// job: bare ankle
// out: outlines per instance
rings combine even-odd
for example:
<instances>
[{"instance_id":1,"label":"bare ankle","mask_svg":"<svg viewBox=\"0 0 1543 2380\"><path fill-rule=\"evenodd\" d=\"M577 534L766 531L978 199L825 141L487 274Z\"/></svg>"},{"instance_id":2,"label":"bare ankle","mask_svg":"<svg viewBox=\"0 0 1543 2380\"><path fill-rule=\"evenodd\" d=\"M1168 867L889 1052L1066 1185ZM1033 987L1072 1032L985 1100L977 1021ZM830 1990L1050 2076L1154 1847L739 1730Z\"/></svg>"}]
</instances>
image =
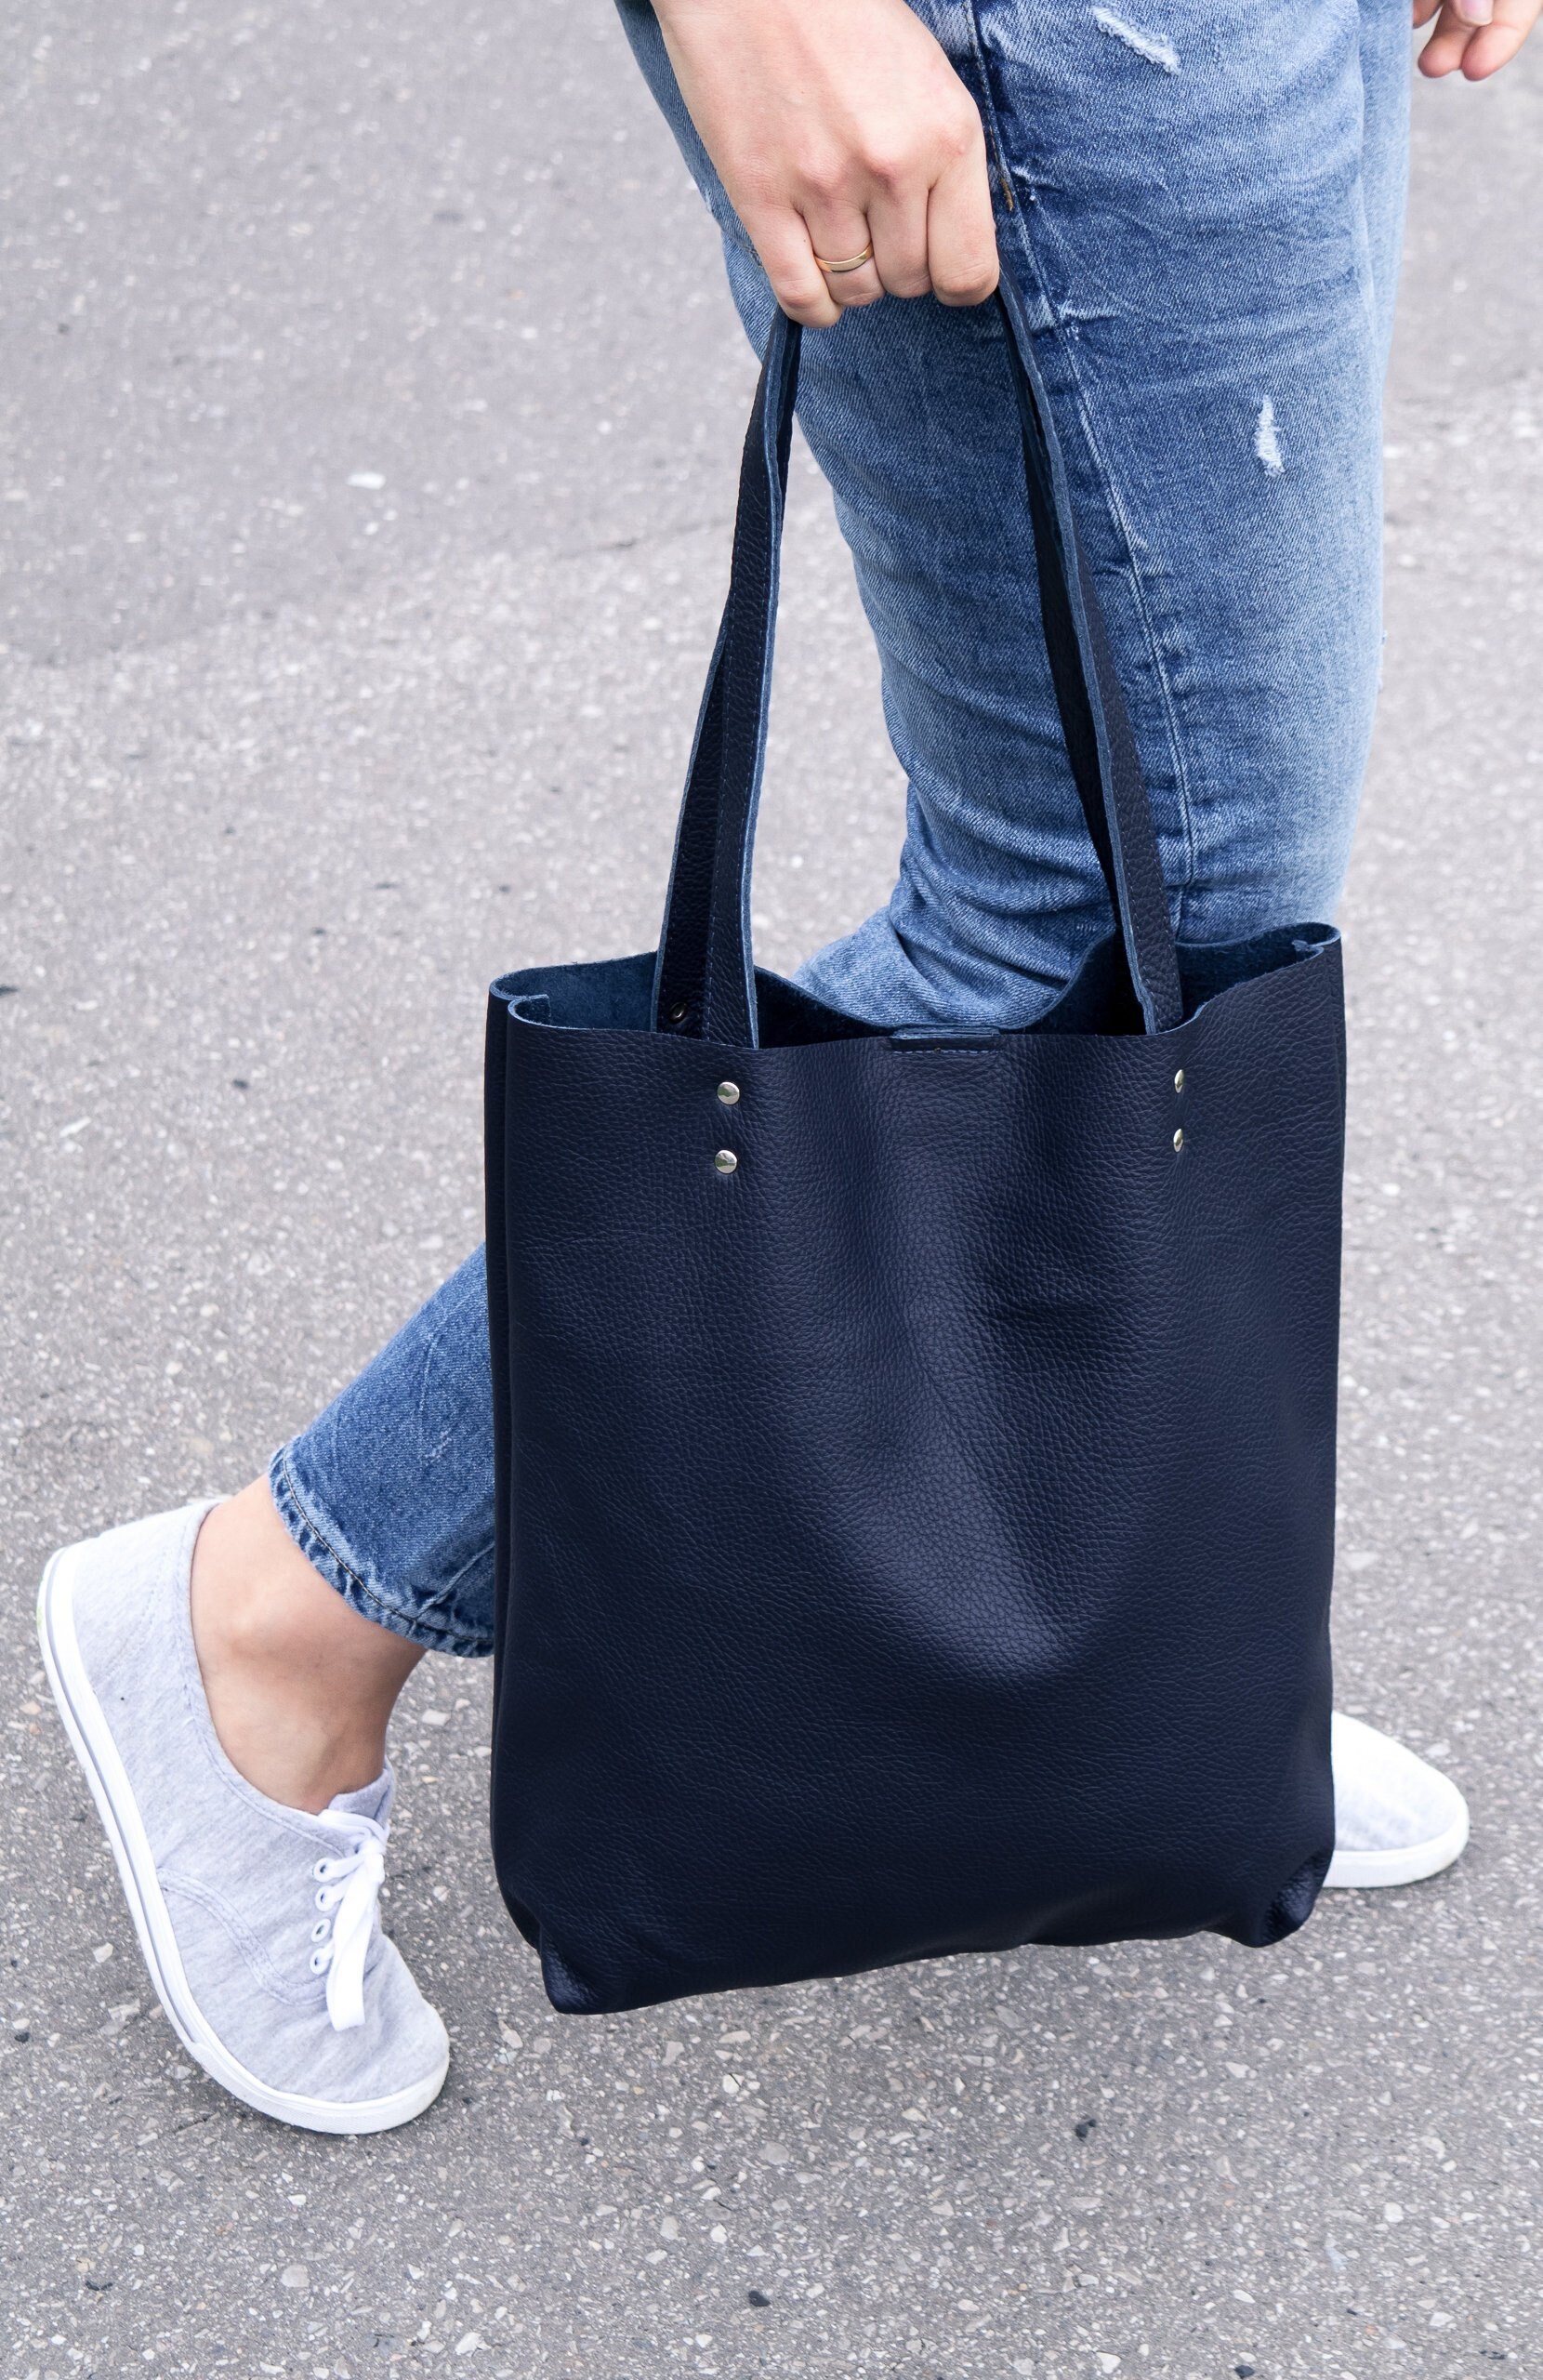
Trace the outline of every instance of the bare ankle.
<instances>
[{"instance_id":1,"label":"bare ankle","mask_svg":"<svg viewBox=\"0 0 1543 2380\"><path fill-rule=\"evenodd\" d=\"M354 1612L306 1560L280 1519L261 1479L208 1514L194 1549L191 1597L193 1637L213 1724L226 1755L247 1780L274 1800L313 1811L374 1781L383 1764L388 1721L402 1686L420 1657L419 1649Z\"/></svg>"}]
</instances>

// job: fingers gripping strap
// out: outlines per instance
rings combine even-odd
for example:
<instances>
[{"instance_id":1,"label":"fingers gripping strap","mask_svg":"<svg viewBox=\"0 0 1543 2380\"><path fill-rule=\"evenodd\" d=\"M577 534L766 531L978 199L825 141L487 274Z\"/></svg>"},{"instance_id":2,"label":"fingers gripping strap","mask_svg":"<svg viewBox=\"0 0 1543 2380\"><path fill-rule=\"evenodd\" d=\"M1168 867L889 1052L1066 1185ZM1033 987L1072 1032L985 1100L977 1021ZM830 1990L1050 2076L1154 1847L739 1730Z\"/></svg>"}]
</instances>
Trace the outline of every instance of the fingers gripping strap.
<instances>
[{"instance_id":1,"label":"fingers gripping strap","mask_svg":"<svg viewBox=\"0 0 1543 2380\"><path fill-rule=\"evenodd\" d=\"M779 312L772 329L744 450L729 592L701 708L680 813L655 981L655 1027L743 1047L757 1041L756 997L749 925L750 871L769 710L780 546L800 343L799 327ZM1046 645L1071 767L1117 920L1131 982L1148 1032L1177 1025L1182 1012L1172 932L1153 817L1101 608L1073 519L1064 472L1017 292L1005 282L998 297L1018 403Z\"/></svg>"}]
</instances>

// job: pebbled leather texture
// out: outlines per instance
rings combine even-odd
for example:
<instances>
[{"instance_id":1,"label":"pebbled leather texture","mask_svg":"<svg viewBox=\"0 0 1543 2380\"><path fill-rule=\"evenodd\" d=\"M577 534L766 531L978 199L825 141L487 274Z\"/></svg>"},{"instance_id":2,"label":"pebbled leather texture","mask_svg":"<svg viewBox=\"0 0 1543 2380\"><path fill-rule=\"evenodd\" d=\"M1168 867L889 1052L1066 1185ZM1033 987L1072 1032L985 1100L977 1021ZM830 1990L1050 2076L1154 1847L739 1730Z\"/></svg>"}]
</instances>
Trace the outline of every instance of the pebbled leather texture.
<instances>
[{"instance_id":1,"label":"pebbled leather texture","mask_svg":"<svg viewBox=\"0 0 1543 2380\"><path fill-rule=\"evenodd\" d=\"M492 987L487 1044L488 1244L499 1537L492 1831L500 1885L561 2010L595 2012L975 1949L1217 1930L1246 1944L1273 1942L1308 1916L1333 1848L1329 1664L1344 1048L1339 939L1325 926L1177 953L1154 903L1090 588L1062 585L1084 701L1065 670L1092 816L1103 818L1121 927L1031 1031L885 1031L843 1016L751 964L743 907L764 721L781 463L792 376L787 341L757 402L736 563L770 591L758 676L726 617L691 766L663 954L513 973ZM1077 550L1048 449L1038 456L1056 556Z\"/></svg>"}]
</instances>

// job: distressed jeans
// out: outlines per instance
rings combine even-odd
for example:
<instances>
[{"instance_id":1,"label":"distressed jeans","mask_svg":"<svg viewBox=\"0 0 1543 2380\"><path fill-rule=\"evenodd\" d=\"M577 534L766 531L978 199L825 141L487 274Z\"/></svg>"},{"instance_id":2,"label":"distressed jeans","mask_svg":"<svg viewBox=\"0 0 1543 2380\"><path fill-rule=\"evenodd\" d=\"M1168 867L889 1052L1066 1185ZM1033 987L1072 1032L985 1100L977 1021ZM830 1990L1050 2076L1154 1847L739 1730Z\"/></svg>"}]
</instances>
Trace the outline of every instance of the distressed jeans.
<instances>
[{"instance_id":1,"label":"distressed jeans","mask_svg":"<svg viewBox=\"0 0 1543 2380\"><path fill-rule=\"evenodd\" d=\"M1408 0L912 0L978 98L986 129L1003 264L1022 287L1147 774L1176 926L1186 942L1228 941L1333 912L1346 864L1372 721L1379 644L1380 402L1404 205L1409 76ZM1042 645L1015 411L996 308L947 311L930 299L882 301L804 339L798 419L831 489L880 655L887 723L910 788L899 878L886 906L805 961L798 977L827 1002L872 1021L1025 1023L1047 1006L1108 923L1103 887L1064 755ZM479 1656L492 1647L493 1434L481 1253L471 1256L323 1414L272 1459L274 1501L302 1551L356 1609L425 1646ZM619 0L625 30L720 231L732 292L751 341L763 342L772 302L765 279L680 102L648 0Z\"/></svg>"}]
</instances>

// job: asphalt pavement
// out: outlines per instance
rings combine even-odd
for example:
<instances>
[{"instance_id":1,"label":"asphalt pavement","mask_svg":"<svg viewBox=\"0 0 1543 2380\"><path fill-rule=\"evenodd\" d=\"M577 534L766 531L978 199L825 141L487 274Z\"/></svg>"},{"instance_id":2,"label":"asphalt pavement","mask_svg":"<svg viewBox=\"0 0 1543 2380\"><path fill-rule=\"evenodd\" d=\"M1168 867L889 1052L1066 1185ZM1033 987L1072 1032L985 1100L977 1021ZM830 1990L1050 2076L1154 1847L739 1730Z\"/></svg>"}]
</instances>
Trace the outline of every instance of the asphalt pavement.
<instances>
[{"instance_id":1,"label":"asphalt pavement","mask_svg":"<svg viewBox=\"0 0 1543 2380\"><path fill-rule=\"evenodd\" d=\"M1381 724L1347 905L1352 1070L1338 1636L1341 1702L1434 1753L1471 1796L1475 1839L1453 1873L1408 1893L1329 1897L1302 1936L1262 1954L1213 1940L972 1959L598 2021L556 2018L496 1897L485 1844L487 1671L431 1659L405 1698L389 1919L453 2034L447 2090L406 2132L360 2143L289 2134L233 2105L186 2063L148 1988L87 1798L40 1684L31 1603L47 1550L100 1525L242 1484L479 1236L479 1044L485 982L508 964L649 946L686 743L723 577L734 454L752 377L706 223L603 2L130 0L96 11L17 0L0 141L0 696L7 784L0 821L0 1691L7 1737L0 1822L0 2352L16 2380L146 2373L363 2375L443 2367L521 2379L903 2373L921 2380L1477 2379L1543 2372L1537 1545L1543 1098L1537 955L1543 854L1543 47L1487 91L1422 87L1403 318L1388 413L1390 641ZM850 572L818 482L798 469L774 751L756 898L762 950L785 964L882 898L900 838L900 792Z\"/></svg>"}]
</instances>

